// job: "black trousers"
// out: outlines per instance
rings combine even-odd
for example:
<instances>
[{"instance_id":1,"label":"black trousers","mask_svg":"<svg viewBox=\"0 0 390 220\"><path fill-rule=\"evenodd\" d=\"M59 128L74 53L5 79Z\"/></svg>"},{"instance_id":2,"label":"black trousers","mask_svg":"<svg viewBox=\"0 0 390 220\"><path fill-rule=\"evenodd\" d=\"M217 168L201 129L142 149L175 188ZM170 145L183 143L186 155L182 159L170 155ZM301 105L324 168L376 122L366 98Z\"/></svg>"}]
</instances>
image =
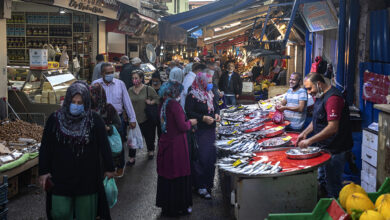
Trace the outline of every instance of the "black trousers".
<instances>
[{"instance_id":1,"label":"black trousers","mask_svg":"<svg viewBox=\"0 0 390 220\"><path fill-rule=\"evenodd\" d=\"M147 147L148 152L153 152L155 149L155 143L156 129L156 125L152 122L149 120L148 120L144 122L140 124L139 124L141 132L145 140ZM129 157L135 157L136 155L136 149L129 149Z\"/></svg>"}]
</instances>

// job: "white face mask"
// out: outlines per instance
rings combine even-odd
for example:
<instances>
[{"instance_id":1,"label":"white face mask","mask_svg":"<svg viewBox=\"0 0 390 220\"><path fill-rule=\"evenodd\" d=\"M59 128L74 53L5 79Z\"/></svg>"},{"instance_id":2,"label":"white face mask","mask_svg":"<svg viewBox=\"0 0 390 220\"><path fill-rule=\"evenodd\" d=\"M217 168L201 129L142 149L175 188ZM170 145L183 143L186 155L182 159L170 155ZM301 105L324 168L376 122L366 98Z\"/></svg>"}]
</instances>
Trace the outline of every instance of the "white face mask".
<instances>
[{"instance_id":1,"label":"white face mask","mask_svg":"<svg viewBox=\"0 0 390 220\"><path fill-rule=\"evenodd\" d=\"M316 95L314 96L317 98L321 98L324 94L323 90L322 89L319 85L318 82L316 86L317 86L317 91L318 91Z\"/></svg>"},{"instance_id":2,"label":"white face mask","mask_svg":"<svg viewBox=\"0 0 390 220\"><path fill-rule=\"evenodd\" d=\"M181 98L181 96L178 96L176 99L177 102L180 102Z\"/></svg>"}]
</instances>

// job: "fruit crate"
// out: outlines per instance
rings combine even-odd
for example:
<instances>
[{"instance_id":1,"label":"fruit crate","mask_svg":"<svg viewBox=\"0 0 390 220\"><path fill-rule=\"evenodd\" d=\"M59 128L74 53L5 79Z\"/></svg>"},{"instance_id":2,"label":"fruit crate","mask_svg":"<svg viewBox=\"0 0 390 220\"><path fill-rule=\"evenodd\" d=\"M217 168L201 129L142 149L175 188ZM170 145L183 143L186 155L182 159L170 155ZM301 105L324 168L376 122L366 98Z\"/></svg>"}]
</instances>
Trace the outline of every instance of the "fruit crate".
<instances>
[{"instance_id":1,"label":"fruit crate","mask_svg":"<svg viewBox=\"0 0 390 220\"><path fill-rule=\"evenodd\" d=\"M266 220L346 220L351 218L335 199L330 199L324 198L319 201L314 209L312 213L303 213L281 214L270 214ZM377 192L371 193L367 193L369 198L375 203L376 199L383 194L390 193L390 178L388 177L382 185Z\"/></svg>"},{"instance_id":2,"label":"fruit crate","mask_svg":"<svg viewBox=\"0 0 390 220\"><path fill-rule=\"evenodd\" d=\"M349 219L349 215L345 212L341 206L335 199L331 199L325 198L326 199L321 199L317 204L312 213L303 213L281 214L269 214L268 218L265 219L267 220L345 220Z\"/></svg>"}]
</instances>

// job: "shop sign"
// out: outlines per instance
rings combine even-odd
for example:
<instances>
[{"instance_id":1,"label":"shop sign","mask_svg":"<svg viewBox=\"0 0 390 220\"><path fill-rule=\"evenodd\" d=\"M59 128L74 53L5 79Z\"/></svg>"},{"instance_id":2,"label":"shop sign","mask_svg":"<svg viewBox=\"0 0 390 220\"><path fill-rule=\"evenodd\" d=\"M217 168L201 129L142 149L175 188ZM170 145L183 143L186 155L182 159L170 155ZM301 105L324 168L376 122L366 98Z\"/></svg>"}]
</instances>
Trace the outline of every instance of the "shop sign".
<instances>
[{"instance_id":1,"label":"shop sign","mask_svg":"<svg viewBox=\"0 0 390 220\"><path fill-rule=\"evenodd\" d=\"M306 3L300 5L300 10L306 24L310 32L325 31L323 30L338 29L338 21L335 10L332 3L328 1L322 1L318 2Z\"/></svg>"},{"instance_id":2,"label":"shop sign","mask_svg":"<svg viewBox=\"0 0 390 220\"><path fill-rule=\"evenodd\" d=\"M29 49L30 67L30 69L40 70L49 68L48 67L48 50L46 49Z\"/></svg>"},{"instance_id":3,"label":"shop sign","mask_svg":"<svg viewBox=\"0 0 390 220\"><path fill-rule=\"evenodd\" d=\"M150 23L143 20L138 16L136 12L132 12L132 13L125 12L120 16L119 21L107 21L106 26L106 30L107 32L111 32L125 34L132 36L142 36L143 34L146 30Z\"/></svg>"},{"instance_id":4,"label":"shop sign","mask_svg":"<svg viewBox=\"0 0 390 220\"><path fill-rule=\"evenodd\" d=\"M117 19L117 13L119 6L118 2L115 0L54 0L54 5L74 10L98 15L114 19Z\"/></svg>"},{"instance_id":5,"label":"shop sign","mask_svg":"<svg viewBox=\"0 0 390 220\"><path fill-rule=\"evenodd\" d=\"M363 93L363 98L364 100L372 102L376 104L389 104L387 97L389 94L390 81L389 76L384 75L371 72L365 70L364 74L363 89L362 87Z\"/></svg>"}]
</instances>

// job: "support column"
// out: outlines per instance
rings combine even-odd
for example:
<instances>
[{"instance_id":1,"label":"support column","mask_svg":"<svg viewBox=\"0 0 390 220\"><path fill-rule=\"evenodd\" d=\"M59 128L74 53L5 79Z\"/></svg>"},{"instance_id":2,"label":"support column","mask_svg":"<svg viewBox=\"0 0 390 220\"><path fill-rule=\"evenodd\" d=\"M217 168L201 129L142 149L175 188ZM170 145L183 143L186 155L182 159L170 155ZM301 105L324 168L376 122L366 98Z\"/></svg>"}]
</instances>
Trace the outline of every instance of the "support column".
<instances>
[{"instance_id":1,"label":"support column","mask_svg":"<svg viewBox=\"0 0 390 220\"><path fill-rule=\"evenodd\" d=\"M7 48L6 41L7 43L6 36L6 19L0 19L0 30L4 30L2 31L0 31L0 53L1 57L0 62L0 98L5 97L7 98Z\"/></svg>"},{"instance_id":2,"label":"support column","mask_svg":"<svg viewBox=\"0 0 390 220\"><path fill-rule=\"evenodd\" d=\"M338 39L338 59L336 77L336 87L341 90L344 90L345 85L344 82L345 59L345 42L346 22L346 0L339 0L340 4L339 5L339 21L338 32L339 30Z\"/></svg>"}]
</instances>

